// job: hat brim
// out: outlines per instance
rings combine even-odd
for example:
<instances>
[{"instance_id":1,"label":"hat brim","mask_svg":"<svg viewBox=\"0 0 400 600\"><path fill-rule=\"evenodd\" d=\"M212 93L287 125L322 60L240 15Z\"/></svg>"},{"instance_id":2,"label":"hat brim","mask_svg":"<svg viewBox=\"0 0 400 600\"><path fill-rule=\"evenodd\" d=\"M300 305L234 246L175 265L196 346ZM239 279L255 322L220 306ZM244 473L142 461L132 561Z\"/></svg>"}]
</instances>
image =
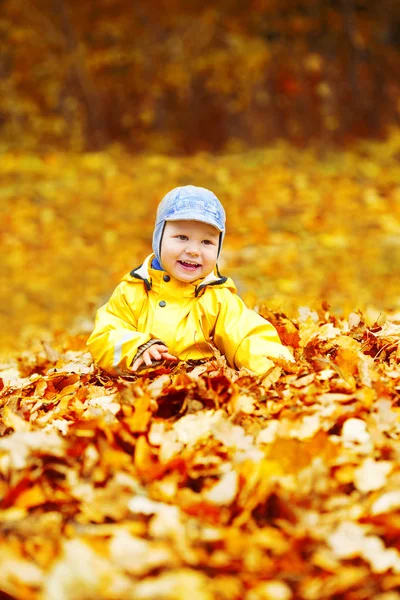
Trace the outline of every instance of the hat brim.
<instances>
[{"instance_id":1,"label":"hat brim","mask_svg":"<svg viewBox=\"0 0 400 600\"><path fill-rule=\"evenodd\" d=\"M202 213L198 214L194 212L189 215L186 213L178 214L180 213L174 213L173 217L169 217L165 219L166 222L175 221L196 221L204 223L210 225L216 229L222 234L224 230L216 221L216 220L211 217L206 219Z\"/></svg>"}]
</instances>

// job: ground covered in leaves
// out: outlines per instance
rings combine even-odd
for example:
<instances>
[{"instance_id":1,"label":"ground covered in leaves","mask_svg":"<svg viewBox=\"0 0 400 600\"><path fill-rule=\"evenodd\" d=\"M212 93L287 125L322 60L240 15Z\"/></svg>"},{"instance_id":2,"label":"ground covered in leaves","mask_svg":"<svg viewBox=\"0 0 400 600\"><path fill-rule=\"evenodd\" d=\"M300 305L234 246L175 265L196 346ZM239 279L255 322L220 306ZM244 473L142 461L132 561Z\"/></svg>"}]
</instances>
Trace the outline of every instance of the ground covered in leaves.
<instances>
[{"instance_id":1,"label":"ground covered in leaves","mask_svg":"<svg viewBox=\"0 0 400 600\"><path fill-rule=\"evenodd\" d=\"M265 149L221 156L203 154L182 158L153 155L133 156L117 145L93 154L3 152L0 168L0 246L4 284L0 288L0 313L3 317L0 344L0 598L22 600L187 600L278 600L361 599L400 600L400 349L400 198L399 175L400 131L395 129L384 143L364 142L338 153L321 147L299 150L283 142ZM275 324L285 344L292 348L297 362L292 369L276 366L262 382L245 371L231 370L220 356L200 366L161 366L129 379L113 379L94 367L84 345L97 308L107 299L120 278L149 254L156 205L171 187L192 183L214 190L225 205L229 222L219 269L233 278L244 300Z\"/></svg>"},{"instance_id":2,"label":"ground covered in leaves","mask_svg":"<svg viewBox=\"0 0 400 600\"><path fill-rule=\"evenodd\" d=\"M157 367L129 380L111 378L94 367L84 348L84 337L55 338L36 353L19 354L18 362L1 372L0 421L0 597L27 600L79 600L92 598L108 600L213 600L367 599L398 600L400 583L400 322L395 318L367 325L359 312L340 320L324 306L318 312L302 307L296 319L264 309L263 314L276 325L284 342L292 348L298 363L289 371L277 366L261 381L243 370L232 371L220 356L200 366Z\"/></svg>"}]
</instances>

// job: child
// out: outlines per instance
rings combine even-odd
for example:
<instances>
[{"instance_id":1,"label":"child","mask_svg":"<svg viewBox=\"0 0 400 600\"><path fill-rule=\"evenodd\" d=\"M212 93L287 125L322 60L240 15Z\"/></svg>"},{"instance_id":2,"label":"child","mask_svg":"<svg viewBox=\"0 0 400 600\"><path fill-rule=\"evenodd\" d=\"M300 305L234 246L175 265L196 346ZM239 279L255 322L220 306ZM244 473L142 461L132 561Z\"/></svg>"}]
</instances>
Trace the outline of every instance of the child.
<instances>
[{"instance_id":1,"label":"child","mask_svg":"<svg viewBox=\"0 0 400 600\"><path fill-rule=\"evenodd\" d=\"M220 274L217 264L225 233L225 211L216 196L205 188L190 185L175 188L165 196L158 207L153 238L153 254L147 257L142 265L125 275L107 303L98 310L94 330L87 343L94 359L102 368L112 374L127 375L145 366L151 366L156 361L196 360L213 357L213 344L225 355L229 365L235 368L245 367L259 375L265 375L273 365L269 358L293 362L293 358L288 349L282 345L274 327L257 313L247 308L237 294L232 280Z\"/></svg>"}]
</instances>

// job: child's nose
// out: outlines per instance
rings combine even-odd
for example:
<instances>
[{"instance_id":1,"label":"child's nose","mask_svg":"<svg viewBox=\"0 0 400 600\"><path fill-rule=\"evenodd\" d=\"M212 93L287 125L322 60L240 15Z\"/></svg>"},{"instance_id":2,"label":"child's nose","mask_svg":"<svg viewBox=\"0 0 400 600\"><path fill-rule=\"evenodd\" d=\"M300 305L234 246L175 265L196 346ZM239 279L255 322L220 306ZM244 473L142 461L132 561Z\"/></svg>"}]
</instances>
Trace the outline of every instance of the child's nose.
<instances>
[{"instance_id":1,"label":"child's nose","mask_svg":"<svg viewBox=\"0 0 400 600\"><path fill-rule=\"evenodd\" d=\"M196 244L190 244L186 249L186 253L190 254L191 255L199 255L199 249Z\"/></svg>"}]
</instances>

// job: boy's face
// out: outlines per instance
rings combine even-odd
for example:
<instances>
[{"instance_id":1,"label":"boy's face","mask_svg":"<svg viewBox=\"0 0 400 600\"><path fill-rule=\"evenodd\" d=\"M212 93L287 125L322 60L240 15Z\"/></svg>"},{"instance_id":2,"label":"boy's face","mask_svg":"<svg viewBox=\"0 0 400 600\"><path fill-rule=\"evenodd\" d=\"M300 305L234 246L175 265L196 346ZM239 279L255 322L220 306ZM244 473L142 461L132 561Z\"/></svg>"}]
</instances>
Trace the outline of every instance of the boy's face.
<instances>
[{"instance_id":1,"label":"boy's face","mask_svg":"<svg viewBox=\"0 0 400 600\"><path fill-rule=\"evenodd\" d=\"M189 283L206 276L213 271L217 261L220 232L211 225L197 221L183 221L166 221L161 244L161 262L168 273L180 281Z\"/></svg>"}]
</instances>

